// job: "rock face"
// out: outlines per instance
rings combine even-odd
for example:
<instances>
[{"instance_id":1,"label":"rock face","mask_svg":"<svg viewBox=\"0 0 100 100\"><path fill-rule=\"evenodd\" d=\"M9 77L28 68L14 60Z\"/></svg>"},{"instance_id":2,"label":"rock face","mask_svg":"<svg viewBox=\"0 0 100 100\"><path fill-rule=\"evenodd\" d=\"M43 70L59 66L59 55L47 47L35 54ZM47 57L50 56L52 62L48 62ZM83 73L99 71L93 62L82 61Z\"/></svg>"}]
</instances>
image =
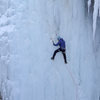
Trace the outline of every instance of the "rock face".
<instances>
[{"instance_id":1,"label":"rock face","mask_svg":"<svg viewBox=\"0 0 100 100\"><path fill-rule=\"evenodd\" d=\"M0 93L0 100L2 100L1 91Z\"/></svg>"}]
</instances>

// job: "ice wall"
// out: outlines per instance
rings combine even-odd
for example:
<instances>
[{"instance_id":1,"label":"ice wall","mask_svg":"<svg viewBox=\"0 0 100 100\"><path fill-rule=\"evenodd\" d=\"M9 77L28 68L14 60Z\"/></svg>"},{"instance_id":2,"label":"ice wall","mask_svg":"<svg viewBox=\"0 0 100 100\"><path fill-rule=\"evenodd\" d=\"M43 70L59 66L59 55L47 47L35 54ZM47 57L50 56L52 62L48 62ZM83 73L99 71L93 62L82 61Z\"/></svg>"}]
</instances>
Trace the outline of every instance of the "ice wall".
<instances>
[{"instance_id":1,"label":"ice wall","mask_svg":"<svg viewBox=\"0 0 100 100\"><path fill-rule=\"evenodd\" d=\"M92 23L90 24L94 26L92 26L93 28L93 35L94 43L93 41L95 55L96 65L94 71L95 69L96 74L94 75L95 79L94 77L95 81L95 87L97 92L96 93L97 100L100 98L100 89L96 87L99 87L100 82L98 78L98 77L100 74L99 75L100 71L100 63L99 62L100 58L100 54L99 56L100 52L100 33L99 35L100 31L100 27L99 29L100 23L100 1L98 0L88 0L88 10L90 10L88 14L89 16L92 15L92 17L93 23L91 20ZM92 9L92 13L91 11Z\"/></svg>"},{"instance_id":2,"label":"ice wall","mask_svg":"<svg viewBox=\"0 0 100 100\"><path fill-rule=\"evenodd\" d=\"M95 60L93 51L92 38L92 28L90 24L90 20L88 18L85 14L85 6L84 1L78 0L41 0L31 0L25 1L17 0L11 0L10 4L11 9L10 10L12 16L10 21L14 26L11 32L8 33L8 38L10 51L9 52L9 65L6 69L7 71L4 75L9 78L5 78L6 80L5 85L4 83L5 90L1 89L4 100L68 100L66 99L72 100L76 100L76 97L78 91L78 93L78 100L96 100L97 96L94 84L94 72L93 72L95 65ZM55 34L58 33L65 39L66 43L66 51L68 62L67 66L64 63L63 58L61 54L57 54L56 59L53 61L50 59L56 47L53 47L50 38L52 37L56 43ZM78 87L78 90L76 92L76 86L72 79L70 74L66 68L69 67L73 76ZM5 58L4 61L8 61Z\"/></svg>"}]
</instances>

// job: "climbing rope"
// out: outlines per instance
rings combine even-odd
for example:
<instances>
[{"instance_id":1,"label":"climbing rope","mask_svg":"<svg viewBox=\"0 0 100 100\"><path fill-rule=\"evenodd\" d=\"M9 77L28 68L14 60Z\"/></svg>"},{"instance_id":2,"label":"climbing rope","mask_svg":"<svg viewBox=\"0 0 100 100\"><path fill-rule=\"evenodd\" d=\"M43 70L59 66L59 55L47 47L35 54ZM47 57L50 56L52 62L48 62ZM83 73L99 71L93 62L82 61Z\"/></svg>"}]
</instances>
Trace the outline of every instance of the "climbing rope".
<instances>
[{"instance_id":1,"label":"climbing rope","mask_svg":"<svg viewBox=\"0 0 100 100\"><path fill-rule=\"evenodd\" d=\"M73 76L73 75L68 66L67 67L68 73L69 73L71 77L74 84L75 84L76 92L76 100L78 100L78 96L79 98L78 93L78 84L76 82L74 77Z\"/></svg>"},{"instance_id":2,"label":"climbing rope","mask_svg":"<svg viewBox=\"0 0 100 100\"><path fill-rule=\"evenodd\" d=\"M55 13L56 11L54 3L52 9L53 7L53 19L54 17L53 23L49 23L48 19L47 22L50 29L51 34L48 33L49 36L51 41L53 42L55 39L53 38L58 37L56 36L60 34L58 34L60 30L60 26L59 28L60 25L58 25L58 24L55 17L56 16ZM74 77L73 76L73 75L67 65L68 74L69 73L71 77L74 84L75 84L76 92L76 100L78 100L78 96L79 98L78 93L78 86L76 82ZM60 22L58 23L60 24ZM53 27L53 28L52 29L52 27Z\"/></svg>"}]
</instances>

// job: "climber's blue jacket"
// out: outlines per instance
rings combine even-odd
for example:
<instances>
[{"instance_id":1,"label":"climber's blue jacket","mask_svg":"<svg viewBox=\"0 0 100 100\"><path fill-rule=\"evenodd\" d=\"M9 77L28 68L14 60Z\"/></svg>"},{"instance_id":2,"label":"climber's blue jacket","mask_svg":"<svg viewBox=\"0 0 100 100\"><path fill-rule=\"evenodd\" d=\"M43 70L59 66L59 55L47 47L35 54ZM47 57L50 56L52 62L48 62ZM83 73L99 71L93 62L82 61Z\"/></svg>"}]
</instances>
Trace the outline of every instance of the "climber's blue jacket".
<instances>
[{"instance_id":1,"label":"climber's blue jacket","mask_svg":"<svg viewBox=\"0 0 100 100\"><path fill-rule=\"evenodd\" d=\"M53 43L54 46L60 46L61 49L65 49L66 48L65 44L65 40L64 42L63 38L61 38L59 39L57 44Z\"/></svg>"}]
</instances>

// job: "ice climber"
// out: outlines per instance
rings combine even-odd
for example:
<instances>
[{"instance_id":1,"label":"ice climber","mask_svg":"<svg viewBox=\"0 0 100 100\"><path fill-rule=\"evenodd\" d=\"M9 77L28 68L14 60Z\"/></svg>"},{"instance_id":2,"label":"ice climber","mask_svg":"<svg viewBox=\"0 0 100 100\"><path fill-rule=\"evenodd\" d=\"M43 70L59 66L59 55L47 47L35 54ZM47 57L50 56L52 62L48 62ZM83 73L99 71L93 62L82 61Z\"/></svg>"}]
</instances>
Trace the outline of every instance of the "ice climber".
<instances>
[{"instance_id":1,"label":"ice climber","mask_svg":"<svg viewBox=\"0 0 100 100\"><path fill-rule=\"evenodd\" d=\"M64 39L59 36L57 37L58 43L56 44L55 45L54 41L52 41L54 46L58 46L60 47L56 50L54 52L53 56L51 58L53 61L57 52L62 52L65 63L66 64L67 64L66 55L66 47Z\"/></svg>"}]
</instances>

